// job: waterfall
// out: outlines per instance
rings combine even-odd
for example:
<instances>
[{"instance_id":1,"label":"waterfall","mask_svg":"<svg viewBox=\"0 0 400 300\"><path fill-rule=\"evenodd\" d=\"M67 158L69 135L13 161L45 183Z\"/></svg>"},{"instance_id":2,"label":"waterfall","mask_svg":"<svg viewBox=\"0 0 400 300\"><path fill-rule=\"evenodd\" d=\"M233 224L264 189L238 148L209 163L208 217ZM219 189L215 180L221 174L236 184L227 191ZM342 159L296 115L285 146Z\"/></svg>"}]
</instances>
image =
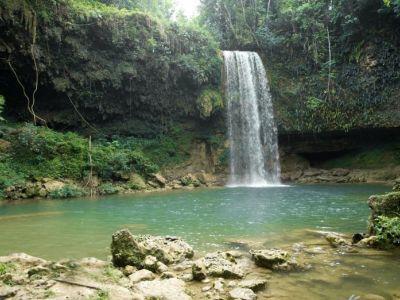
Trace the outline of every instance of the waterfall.
<instances>
[{"instance_id":1,"label":"waterfall","mask_svg":"<svg viewBox=\"0 0 400 300\"><path fill-rule=\"evenodd\" d=\"M230 145L230 177L229 186L239 186L260 187L280 184L280 168L277 135L277 127L274 120L271 96L265 70L262 61L256 52L224 51L226 83L227 113L228 130Z\"/></svg>"}]
</instances>

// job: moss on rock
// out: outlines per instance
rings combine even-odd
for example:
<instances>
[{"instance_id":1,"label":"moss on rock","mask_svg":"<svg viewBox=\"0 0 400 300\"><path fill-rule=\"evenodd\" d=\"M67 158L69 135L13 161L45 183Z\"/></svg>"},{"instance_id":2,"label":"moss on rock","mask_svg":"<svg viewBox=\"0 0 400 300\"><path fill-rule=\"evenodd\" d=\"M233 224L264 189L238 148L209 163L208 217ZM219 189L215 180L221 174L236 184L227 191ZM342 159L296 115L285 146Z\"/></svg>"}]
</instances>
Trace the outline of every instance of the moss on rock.
<instances>
[{"instance_id":1,"label":"moss on rock","mask_svg":"<svg viewBox=\"0 0 400 300\"><path fill-rule=\"evenodd\" d=\"M379 216L391 217L395 217L400 216L400 192L393 192L383 195L374 195L369 198L369 206L372 210L372 217L375 218Z\"/></svg>"},{"instance_id":2,"label":"moss on rock","mask_svg":"<svg viewBox=\"0 0 400 300\"><path fill-rule=\"evenodd\" d=\"M377 246L386 248L395 245L400 245L400 192L396 191L382 195L374 195L369 198L369 206L372 210L372 214L369 220L369 233L374 236L376 236L375 241Z\"/></svg>"},{"instance_id":3,"label":"moss on rock","mask_svg":"<svg viewBox=\"0 0 400 300\"><path fill-rule=\"evenodd\" d=\"M201 119L209 119L212 115L221 110L224 108L224 103L223 98L220 92L216 90L212 89L204 89L200 95L197 100L197 106L199 110Z\"/></svg>"}]
</instances>

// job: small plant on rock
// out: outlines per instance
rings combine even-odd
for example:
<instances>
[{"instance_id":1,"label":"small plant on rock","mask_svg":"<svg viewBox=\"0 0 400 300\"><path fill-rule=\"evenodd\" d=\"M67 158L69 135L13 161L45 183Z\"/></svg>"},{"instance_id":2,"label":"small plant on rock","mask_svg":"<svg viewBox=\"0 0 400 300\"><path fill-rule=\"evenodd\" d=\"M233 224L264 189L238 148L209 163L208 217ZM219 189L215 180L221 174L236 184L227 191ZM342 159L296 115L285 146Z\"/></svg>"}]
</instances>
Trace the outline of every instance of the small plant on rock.
<instances>
[{"instance_id":1,"label":"small plant on rock","mask_svg":"<svg viewBox=\"0 0 400 300\"><path fill-rule=\"evenodd\" d=\"M387 248L394 246L400 246L400 217L393 217L379 216L376 223L375 228L376 233L377 241L382 247Z\"/></svg>"}]
</instances>

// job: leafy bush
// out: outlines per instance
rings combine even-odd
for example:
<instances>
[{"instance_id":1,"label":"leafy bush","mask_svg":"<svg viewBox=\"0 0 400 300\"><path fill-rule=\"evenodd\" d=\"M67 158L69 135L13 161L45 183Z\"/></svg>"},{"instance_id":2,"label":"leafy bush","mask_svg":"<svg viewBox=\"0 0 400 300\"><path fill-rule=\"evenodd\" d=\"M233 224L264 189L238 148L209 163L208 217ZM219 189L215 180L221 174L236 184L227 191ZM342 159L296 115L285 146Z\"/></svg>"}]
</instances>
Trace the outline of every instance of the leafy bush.
<instances>
[{"instance_id":1,"label":"leafy bush","mask_svg":"<svg viewBox=\"0 0 400 300\"><path fill-rule=\"evenodd\" d=\"M396 246L400 246L400 217L393 217L379 216L375 225L375 229L377 241L381 246L386 248L390 247L394 245Z\"/></svg>"},{"instance_id":2,"label":"leafy bush","mask_svg":"<svg viewBox=\"0 0 400 300\"><path fill-rule=\"evenodd\" d=\"M87 193L81 188L74 186L70 186L68 185L50 193L50 197L57 199L69 198L73 198L85 196Z\"/></svg>"},{"instance_id":3,"label":"leafy bush","mask_svg":"<svg viewBox=\"0 0 400 300\"><path fill-rule=\"evenodd\" d=\"M9 156L5 155L5 156L0 155L0 198L4 198L4 190L9 187L15 185L21 185L25 183L26 178L25 174L18 173L13 166L13 165Z\"/></svg>"},{"instance_id":4,"label":"leafy bush","mask_svg":"<svg viewBox=\"0 0 400 300\"><path fill-rule=\"evenodd\" d=\"M0 141L0 198L4 197L4 190L11 186L20 186L31 180L44 178L61 179L66 178L81 182L91 170L101 179L108 182L124 180L133 173L145 178L150 174L158 172L161 166L183 163L189 156L189 152L193 136L191 132L176 125L169 128L169 135L161 136L153 139L112 137L111 141L104 139L93 140L91 150L87 139L74 133L62 133L46 128L34 126L30 124L19 125L15 124L7 124L6 128L1 128L2 139ZM52 196L56 198L75 197L82 196L82 193L67 188L56 192ZM106 184L101 190L105 193L115 193L111 186ZM89 162L89 153L92 158L92 163Z\"/></svg>"},{"instance_id":5,"label":"leafy bush","mask_svg":"<svg viewBox=\"0 0 400 300\"><path fill-rule=\"evenodd\" d=\"M71 178L76 179L82 178L82 173L87 164L87 140L73 133L61 133L42 127L37 127L31 124L27 124L15 130L10 137L12 149L12 158L14 161L13 165L18 173L23 173L31 177Z\"/></svg>"},{"instance_id":6,"label":"leafy bush","mask_svg":"<svg viewBox=\"0 0 400 300\"><path fill-rule=\"evenodd\" d=\"M118 188L111 183L103 183L105 184L100 185L98 189L100 195L108 195L117 194L119 190Z\"/></svg>"},{"instance_id":7,"label":"leafy bush","mask_svg":"<svg viewBox=\"0 0 400 300\"><path fill-rule=\"evenodd\" d=\"M92 151L93 165L94 171L104 179L108 180L121 178L121 175L135 171L143 174L147 174L157 172L159 168L157 164L154 163L145 156L142 151L129 147L130 145L120 143L119 141L112 141L114 142L103 144L96 144Z\"/></svg>"}]
</instances>

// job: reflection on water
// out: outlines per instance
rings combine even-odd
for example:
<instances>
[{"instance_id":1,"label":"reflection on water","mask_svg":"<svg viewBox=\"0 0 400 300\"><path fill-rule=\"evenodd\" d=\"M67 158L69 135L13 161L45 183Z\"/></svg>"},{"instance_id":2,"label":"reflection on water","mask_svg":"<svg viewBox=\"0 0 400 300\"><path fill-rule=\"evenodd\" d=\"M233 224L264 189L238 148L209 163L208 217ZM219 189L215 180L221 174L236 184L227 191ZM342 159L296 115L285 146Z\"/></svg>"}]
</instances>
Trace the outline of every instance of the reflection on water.
<instances>
[{"instance_id":1,"label":"reflection on water","mask_svg":"<svg viewBox=\"0 0 400 300\"><path fill-rule=\"evenodd\" d=\"M354 185L324 186L319 185L257 189L244 188L204 190L128 196L115 196L94 200L42 201L0 206L0 256L16 252L24 252L47 259L76 258L92 256L104 259L109 253L111 234L120 228L128 228L133 234L178 235L190 243L200 254L221 249L236 249L247 251L251 248L281 247L296 253L313 266L310 271L290 274L272 273L262 268L248 276L270 278L269 288L260 295L259 299L348 299L371 293L380 295L389 299L400 299L393 296L400 293L398 286L400 279L400 253L361 249L354 253L346 253L330 247L323 238L312 234L310 230L327 230L349 233L365 231L369 210L366 202L370 194L388 192L388 186Z\"/></svg>"}]
</instances>

